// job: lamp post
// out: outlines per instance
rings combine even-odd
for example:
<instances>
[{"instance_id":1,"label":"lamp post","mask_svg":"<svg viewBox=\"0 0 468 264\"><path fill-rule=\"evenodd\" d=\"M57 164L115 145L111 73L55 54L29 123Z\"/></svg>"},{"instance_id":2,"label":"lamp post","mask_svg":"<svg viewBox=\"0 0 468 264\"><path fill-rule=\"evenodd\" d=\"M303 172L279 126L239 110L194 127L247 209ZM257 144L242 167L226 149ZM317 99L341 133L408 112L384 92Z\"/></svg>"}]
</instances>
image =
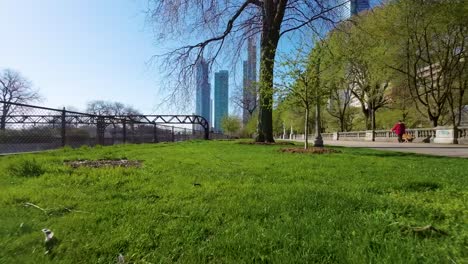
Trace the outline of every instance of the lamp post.
<instances>
[{"instance_id":1,"label":"lamp post","mask_svg":"<svg viewBox=\"0 0 468 264\"><path fill-rule=\"evenodd\" d=\"M323 140L321 134L321 125L320 118L321 120L320 109L320 99L317 95L316 100L316 105L315 124L315 134L314 147L324 147Z\"/></svg>"},{"instance_id":2,"label":"lamp post","mask_svg":"<svg viewBox=\"0 0 468 264\"><path fill-rule=\"evenodd\" d=\"M316 72L316 77L317 79L315 87L316 108L315 115L315 134L314 147L324 147L323 140L321 134L321 125L320 104L320 100L319 91L318 91L320 87L320 57L319 57L315 68Z\"/></svg>"}]
</instances>

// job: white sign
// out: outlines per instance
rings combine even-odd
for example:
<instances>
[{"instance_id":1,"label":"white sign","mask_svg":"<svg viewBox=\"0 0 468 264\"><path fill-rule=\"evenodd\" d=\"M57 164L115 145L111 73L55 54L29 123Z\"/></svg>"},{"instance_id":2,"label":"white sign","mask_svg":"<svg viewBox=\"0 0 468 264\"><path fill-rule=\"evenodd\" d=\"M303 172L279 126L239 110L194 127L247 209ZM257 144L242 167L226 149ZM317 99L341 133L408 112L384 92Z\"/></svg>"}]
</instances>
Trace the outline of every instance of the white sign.
<instances>
[{"instance_id":1,"label":"white sign","mask_svg":"<svg viewBox=\"0 0 468 264\"><path fill-rule=\"evenodd\" d=\"M440 127L436 128L436 136L434 140L434 143L451 144L453 144L456 137L455 136L455 132L453 128L449 128Z\"/></svg>"}]
</instances>

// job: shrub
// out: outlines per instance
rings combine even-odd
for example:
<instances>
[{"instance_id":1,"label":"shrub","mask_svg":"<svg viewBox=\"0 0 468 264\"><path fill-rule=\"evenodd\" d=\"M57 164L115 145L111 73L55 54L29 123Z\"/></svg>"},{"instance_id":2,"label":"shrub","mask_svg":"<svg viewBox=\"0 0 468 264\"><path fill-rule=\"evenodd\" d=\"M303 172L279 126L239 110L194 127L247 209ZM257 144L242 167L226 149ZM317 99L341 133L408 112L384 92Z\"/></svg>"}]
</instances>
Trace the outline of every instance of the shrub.
<instances>
[{"instance_id":1,"label":"shrub","mask_svg":"<svg viewBox=\"0 0 468 264\"><path fill-rule=\"evenodd\" d=\"M45 173L45 169L43 168L41 164L34 159L21 159L12 164L8 167L8 171L9 171L11 175L15 176L28 177L36 177L41 175Z\"/></svg>"},{"instance_id":2,"label":"shrub","mask_svg":"<svg viewBox=\"0 0 468 264\"><path fill-rule=\"evenodd\" d=\"M71 146L67 145L63 147L62 146L62 151L65 152L69 152L73 150L73 148Z\"/></svg>"}]
</instances>

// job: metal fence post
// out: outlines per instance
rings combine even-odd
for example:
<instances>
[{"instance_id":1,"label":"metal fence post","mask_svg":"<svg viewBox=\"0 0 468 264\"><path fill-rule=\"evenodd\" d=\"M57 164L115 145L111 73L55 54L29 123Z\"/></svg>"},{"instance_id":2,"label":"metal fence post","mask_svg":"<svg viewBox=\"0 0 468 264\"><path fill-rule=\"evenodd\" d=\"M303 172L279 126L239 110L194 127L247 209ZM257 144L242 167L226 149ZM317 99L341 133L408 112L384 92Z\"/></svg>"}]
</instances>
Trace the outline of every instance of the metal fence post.
<instances>
[{"instance_id":1,"label":"metal fence post","mask_svg":"<svg viewBox=\"0 0 468 264\"><path fill-rule=\"evenodd\" d=\"M123 129L123 143L126 143L127 139L127 135L126 124L126 120L125 117L122 121Z\"/></svg>"},{"instance_id":2,"label":"metal fence post","mask_svg":"<svg viewBox=\"0 0 468 264\"><path fill-rule=\"evenodd\" d=\"M100 116L97 119L96 127L97 139L97 144L100 145L104 145L105 143L105 132L106 126L104 117Z\"/></svg>"},{"instance_id":3,"label":"metal fence post","mask_svg":"<svg viewBox=\"0 0 468 264\"><path fill-rule=\"evenodd\" d=\"M174 126L172 126L172 131L171 129L172 133L171 131L172 138L172 142L175 142Z\"/></svg>"},{"instance_id":4,"label":"metal fence post","mask_svg":"<svg viewBox=\"0 0 468 264\"><path fill-rule=\"evenodd\" d=\"M135 128L133 120L130 120L130 124L131 136L131 140L130 138L131 142L129 142L135 144Z\"/></svg>"},{"instance_id":5,"label":"metal fence post","mask_svg":"<svg viewBox=\"0 0 468 264\"><path fill-rule=\"evenodd\" d=\"M204 138L205 140L209 140L209 134L210 136L209 127L208 125L206 128L205 126L205 133Z\"/></svg>"},{"instance_id":6,"label":"metal fence post","mask_svg":"<svg viewBox=\"0 0 468 264\"><path fill-rule=\"evenodd\" d=\"M61 118L61 145L63 148L66 144L66 110L64 106L62 111Z\"/></svg>"}]
</instances>

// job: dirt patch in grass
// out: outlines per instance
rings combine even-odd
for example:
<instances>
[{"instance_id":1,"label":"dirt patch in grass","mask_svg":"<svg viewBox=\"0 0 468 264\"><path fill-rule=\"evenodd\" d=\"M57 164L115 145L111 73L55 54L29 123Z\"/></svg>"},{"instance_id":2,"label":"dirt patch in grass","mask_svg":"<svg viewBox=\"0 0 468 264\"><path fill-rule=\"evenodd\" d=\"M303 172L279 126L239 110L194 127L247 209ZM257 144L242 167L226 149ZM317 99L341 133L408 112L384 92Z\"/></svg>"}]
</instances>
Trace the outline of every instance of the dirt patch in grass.
<instances>
[{"instance_id":1,"label":"dirt patch in grass","mask_svg":"<svg viewBox=\"0 0 468 264\"><path fill-rule=\"evenodd\" d=\"M258 142L248 141L246 142L239 142L239 144L252 145L294 145L294 143L292 142L272 142L274 143L268 142Z\"/></svg>"},{"instance_id":2,"label":"dirt patch in grass","mask_svg":"<svg viewBox=\"0 0 468 264\"><path fill-rule=\"evenodd\" d=\"M430 191L434 191L441 188L441 186L439 183L427 181L424 181L420 182L410 182L405 184L403 188L408 191L425 192Z\"/></svg>"},{"instance_id":3,"label":"dirt patch in grass","mask_svg":"<svg viewBox=\"0 0 468 264\"><path fill-rule=\"evenodd\" d=\"M340 151L334 149L324 148L320 148L315 147L306 149L300 148L283 148L279 150L282 152L291 153L295 153L314 154L325 154L336 153L340 153Z\"/></svg>"},{"instance_id":4,"label":"dirt patch in grass","mask_svg":"<svg viewBox=\"0 0 468 264\"><path fill-rule=\"evenodd\" d=\"M136 160L132 160L121 159L117 160L82 160L68 161L64 161L64 164L73 167L71 168L88 167L94 168L109 167L122 167L126 168L131 167L141 167L142 163L143 162Z\"/></svg>"}]
</instances>

